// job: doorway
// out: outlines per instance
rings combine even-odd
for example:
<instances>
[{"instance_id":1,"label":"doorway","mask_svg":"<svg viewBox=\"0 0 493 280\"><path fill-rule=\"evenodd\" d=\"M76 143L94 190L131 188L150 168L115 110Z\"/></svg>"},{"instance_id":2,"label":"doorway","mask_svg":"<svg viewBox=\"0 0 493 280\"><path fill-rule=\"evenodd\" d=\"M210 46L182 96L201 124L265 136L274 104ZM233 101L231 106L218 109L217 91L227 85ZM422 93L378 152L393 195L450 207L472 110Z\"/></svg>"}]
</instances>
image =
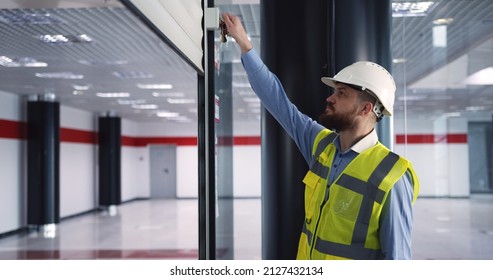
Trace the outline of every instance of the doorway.
<instances>
[{"instance_id":1,"label":"doorway","mask_svg":"<svg viewBox=\"0 0 493 280\"><path fill-rule=\"evenodd\" d=\"M150 171L150 191L151 199L176 199L176 145L149 145Z\"/></svg>"},{"instance_id":2,"label":"doorway","mask_svg":"<svg viewBox=\"0 0 493 280\"><path fill-rule=\"evenodd\" d=\"M492 139L492 122L469 122L468 127L469 164L470 172L470 189L471 193L489 193L493 192L492 181L492 151L491 147Z\"/></svg>"}]
</instances>

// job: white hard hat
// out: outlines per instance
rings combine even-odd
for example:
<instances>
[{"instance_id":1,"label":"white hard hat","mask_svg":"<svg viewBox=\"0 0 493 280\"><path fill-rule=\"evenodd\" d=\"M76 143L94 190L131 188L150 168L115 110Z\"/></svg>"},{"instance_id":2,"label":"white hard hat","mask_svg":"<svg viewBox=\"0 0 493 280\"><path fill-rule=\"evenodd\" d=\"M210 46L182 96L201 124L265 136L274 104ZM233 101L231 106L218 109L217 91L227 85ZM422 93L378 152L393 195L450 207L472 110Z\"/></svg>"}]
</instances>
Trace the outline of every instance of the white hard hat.
<instances>
[{"instance_id":1,"label":"white hard hat","mask_svg":"<svg viewBox=\"0 0 493 280\"><path fill-rule=\"evenodd\" d=\"M367 61L360 61L348 66L344 68L333 77L321 77L322 82L334 88L337 82L343 83L360 87L364 90L369 90L377 99L383 107L383 115L391 116L393 113L393 105L394 103L396 86L393 78L387 70L381 66L373 62Z\"/></svg>"}]
</instances>

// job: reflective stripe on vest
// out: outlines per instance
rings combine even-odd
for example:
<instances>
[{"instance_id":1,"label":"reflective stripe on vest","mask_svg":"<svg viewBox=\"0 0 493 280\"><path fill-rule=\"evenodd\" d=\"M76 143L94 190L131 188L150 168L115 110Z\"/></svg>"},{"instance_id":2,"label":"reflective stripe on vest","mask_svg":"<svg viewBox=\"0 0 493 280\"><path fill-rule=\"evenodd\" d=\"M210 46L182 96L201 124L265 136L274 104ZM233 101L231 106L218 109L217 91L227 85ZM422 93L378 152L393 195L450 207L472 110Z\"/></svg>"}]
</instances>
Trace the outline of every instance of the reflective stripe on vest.
<instances>
[{"instance_id":1,"label":"reflective stripe on vest","mask_svg":"<svg viewBox=\"0 0 493 280\"><path fill-rule=\"evenodd\" d=\"M303 225L302 232L306 234L307 236L308 244L311 245L312 235L313 235L312 232L307 229L306 224L307 224L305 220L305 223Z\"/></svg>"},{"instance_id":2,"label":"reflective stripe on vest","mask_svg":"<svg viewBox=\"0 0 493 280\"><path fill-rule=\"evenodd\" d=\"M369 178L363 190L366 193L362 193L363 197L363 201L359 212L353 235L352 244L360 244L364 245L368 231L370 219L374 202L381 204L385 193L377 188L395 164L399 160L399 156L391 152L380 162L380 163ZM377 201L377 198L379 191L381 192L382 200ZM338 183L340 185L347 188L345 185Z\"/></svg>"},{"instance_id":3,"label":"reflective stripe on vest","mask_svg":"<svg viewBox=\"0 0 493 280\"><path fill-rule=\"evenodd\" d=\"M381 250L372 249L364 248L364 244L353 245L355 244L349 245L341 244L323 240L317 237L316 248L319 251L326 254L331 255L337 256L345 258L358 260L371 259L376 259L380 258Z\"/></svg>"},{"instance_id":4,"label":"reflective stripe on vest","mask_svg":"<svg viewBox=\"0 0 493 280\"><path fill-rule=\"evenodd\" d=\"M335 133L331 133L324 138L320 140L315 153L313 157L312 158L310 165L310 170L317 175L322 178L327 178L329 173L329 168L321 163L317 160L318 156L320 156L327 146L334 141L337 136L337 134Z\"/></svg>"}]
</instances>

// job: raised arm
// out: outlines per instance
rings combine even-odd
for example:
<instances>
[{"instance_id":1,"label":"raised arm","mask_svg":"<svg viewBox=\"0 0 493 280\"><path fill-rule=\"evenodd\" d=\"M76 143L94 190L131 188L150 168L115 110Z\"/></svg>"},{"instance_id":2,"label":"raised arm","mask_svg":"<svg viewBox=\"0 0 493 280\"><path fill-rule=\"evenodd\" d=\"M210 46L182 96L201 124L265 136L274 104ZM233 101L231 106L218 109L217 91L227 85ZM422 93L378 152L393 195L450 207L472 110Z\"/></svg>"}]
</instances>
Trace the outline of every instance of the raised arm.
<instances>
[{"instance_id":1,"label":"raised arm","mask_svg":"<svg viewBox=\"0 0 493 280\"><path fill-rule=\"evenodd\" d=\"M262 104L279 123L295 142L303 155L307 162L311 162L311 154L313 142L316 136L323 128L322 126L298 110L296 106L289 100L279 79L268 68L263 62L254 49L252 44L238 17L227 13L223 15L223 19L228 29L228 34L233 37L240 47L242 52L242 62L248 76L249 81L252 87Z\"/></svg>"}]
</instances>

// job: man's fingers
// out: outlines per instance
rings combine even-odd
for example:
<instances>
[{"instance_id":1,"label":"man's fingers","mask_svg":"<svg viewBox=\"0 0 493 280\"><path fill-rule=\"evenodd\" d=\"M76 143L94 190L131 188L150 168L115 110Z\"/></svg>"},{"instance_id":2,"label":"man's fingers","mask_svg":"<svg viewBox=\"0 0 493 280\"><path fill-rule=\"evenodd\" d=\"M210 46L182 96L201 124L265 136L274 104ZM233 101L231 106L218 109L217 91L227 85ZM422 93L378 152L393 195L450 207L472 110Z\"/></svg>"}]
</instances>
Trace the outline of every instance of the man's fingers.
<instances>
[{"instance_id":1,"label":"man's fingers","mask_svg":"<svg viewBox=\"0 0 493 280\"><path fill-rule=\"evenodd\" d=\"M223 20L226 22L224 23L231 24L232 24L231 15L227 13L224 13L223 16Z\"/></svg>"},{"instance_id":2,"label":"man's fingers","mask_svg":"<svg viewBox=\"0 0 493 280\"><path fill-rule=\"evenodd\" d=\"M235 16L232 14L228 13L224 13L223 16L223 21L228 25L234 26L236 23L236 16Z\"/></svg>"}]
</instances>

